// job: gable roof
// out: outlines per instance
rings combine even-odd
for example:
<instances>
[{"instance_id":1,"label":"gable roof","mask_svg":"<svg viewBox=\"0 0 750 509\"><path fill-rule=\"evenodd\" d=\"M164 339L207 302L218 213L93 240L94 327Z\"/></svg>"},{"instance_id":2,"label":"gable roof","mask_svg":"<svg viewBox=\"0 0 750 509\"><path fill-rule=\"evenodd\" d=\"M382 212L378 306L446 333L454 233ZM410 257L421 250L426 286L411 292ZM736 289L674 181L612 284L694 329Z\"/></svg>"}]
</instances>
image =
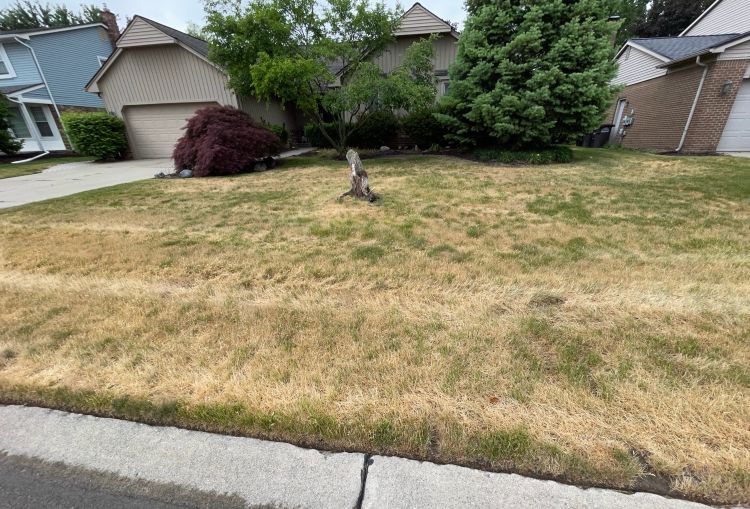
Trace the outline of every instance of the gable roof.
<instances>
[{"instance_id":1,"label":"gable roof","mask_svg":"<svg viewBox=\"0 0 750 509\"><path fill-rule=\"evenodd\" d=\"M207 42L180 31L154 21L139 15L135 15L115 43L116 49L104 64L85 85L84 90L91 92L99 92L97 82L107 71L119 57L122 53L124 48L118 44L132 26L138 21L143 21L173 40L174 43L179 45L186 49L216 68L220 68L208 59L209 47Z\"/></svg>"},{"instance_id":2,"label":"gable roof","mask_svg":"<svg viewBox=\"0 0 750 509\"><path fill-rule=\"evenodd\" d=\"M204 57L208 57L209 47L208 42L190 35L157 22L139 15L133 16L139 18L176 40L192 49Z\"/></svg>"},{"instance_id":3,"label":"gable roof","mask_svg":"<svg viewBox=\"0 0 750 509\"><path fill-rule=\"evenodd\" d=\"M653 38L640 38L630 39L634 43L648 49L653 52L663 56L670 60L679 60L687 56L709 49L736 38L740 34L722 34L718 35L694 36L661 37Z\"/></svg>"},{"instance_id":4,"label":"gable roof","mask_svg":"<svg viewBox=\"0 0 750 509\"><path fill-rule=\"evenodd\" d=\"M448 22L442 19L419 3L417 1L413 6L404 13L401 18L399 28L394 32L394 36L398 37L416 35L427 35L435 33L449 33L457 38L458 34Z\"/></svg>"}]
</instances>

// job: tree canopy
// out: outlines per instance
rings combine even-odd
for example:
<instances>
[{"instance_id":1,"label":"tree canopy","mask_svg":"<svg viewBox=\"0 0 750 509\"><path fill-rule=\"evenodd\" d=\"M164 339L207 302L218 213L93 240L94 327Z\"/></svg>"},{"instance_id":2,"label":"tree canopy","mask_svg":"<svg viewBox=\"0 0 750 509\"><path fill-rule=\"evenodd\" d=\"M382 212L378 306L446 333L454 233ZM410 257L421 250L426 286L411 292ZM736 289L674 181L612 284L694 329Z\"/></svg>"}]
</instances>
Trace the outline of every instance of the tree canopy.
<instances>
[{"instance_id":1,"label":"tree canopy","mask_svg":"<svg viewBox=\"0 0 750 509\"><path fill-rule=\"evenodd\" d=\"M696 19L712 4L714 0L652 0L650 7L644 21L637 29L638 37L654 37L677 36Z\"/></svg>"},{"instance_id":2,"label":"tree canopy","mask_svg":"<svg viewBox=\"0 0 750 509\"><path fill-rule=\"evenodd\" d=\"M440 117L452 130L452 139L467 147L486 146L499 146L513 149L542 148L553 144L570 142L573 138L596 127L612 99L614 90L609 83L616 73L611 37L615 26L608 21L609 10L605 0L468 0L469 15L459 41L457 58L450 70L451 85L443 103L446 113Z\"/></svg>"},{"instance_id":3,"label":"tree canopy","mask_svg":"<svg viewBox=\"0 0 750 509\"><path fill-rule=\"evenodd\" d=\"M378 109L410 109L425 106L434 101L435 93L432 70L432 41L428 39L410 48L401 66L386 76L372 61L392 40L402 12L400 8L389 9L382 2L370 5L367 0L253 0L244 8L238 3L213 2L207 5L207 23L203 32L209 39L211 58L228 71L230 87L240 94L298 107L319 127L321 132L342 155L345 151L348 138L356 128L357 120ZM321 126L328 121L335 122L337 135L333 136Z\"/></svg>"},{"instance_id":4,"label":"tree canopy","mask_svg":"<svg viewBox=\"0 0 750 509\"><path fill-rule=\"evenodd\" d=\"M80 11L76 12L61 4L42 3L38 0L34 2L30 0L18 1L0 10L0 30L8 30L61 27L98 22L102 21L102 10L95 5L82 5Z\"/></svg>"}]
</instances>

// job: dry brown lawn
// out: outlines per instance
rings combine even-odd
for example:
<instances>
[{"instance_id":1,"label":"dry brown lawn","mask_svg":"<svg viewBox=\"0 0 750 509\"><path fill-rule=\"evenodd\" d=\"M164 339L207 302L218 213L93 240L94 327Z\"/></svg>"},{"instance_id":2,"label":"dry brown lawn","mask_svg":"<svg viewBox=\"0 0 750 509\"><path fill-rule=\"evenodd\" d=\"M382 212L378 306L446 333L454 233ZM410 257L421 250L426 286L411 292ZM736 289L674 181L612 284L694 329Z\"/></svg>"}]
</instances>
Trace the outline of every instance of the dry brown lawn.
<instances>
[{"instance_id":1,"label":"dry brown lawn","mask_svg":"<svg viewBox=\"0 0 750 509\"><path fill-rule=\"evenodd\" d=\"M373 188L385 198L380 205L333 200L347 185L345 166L313 156L265 173L223 178L139 182L0 212L0 398L154 422L280 439L318 447L389 453L564 479L578 483L668 491L687 497L725 503L750 502L750 160L723 158L672 158L613 151L578 151L575 164L544 167L501 167L442 157L408 157L365 161Z\"/></svg>"}]
</instances>

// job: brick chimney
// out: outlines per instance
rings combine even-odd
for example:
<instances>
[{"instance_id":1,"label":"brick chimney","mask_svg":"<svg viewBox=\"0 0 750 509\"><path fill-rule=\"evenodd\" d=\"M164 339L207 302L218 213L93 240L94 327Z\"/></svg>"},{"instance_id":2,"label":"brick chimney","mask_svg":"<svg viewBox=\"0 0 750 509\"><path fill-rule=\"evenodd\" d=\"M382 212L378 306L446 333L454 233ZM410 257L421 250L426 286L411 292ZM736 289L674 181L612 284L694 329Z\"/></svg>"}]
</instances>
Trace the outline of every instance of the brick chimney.
<instances>
[{"instance_id":1,"label":"brick chimney","mask_svg":"<svg viewBox=\"0 0 750 509\"><path fill-rule=\"evenodd\" d=\"M118 38L120 34L119 28L117 22L116 15L109 10L105 4L101 12L102 23L107 27L107 31L112 44L113 49L115 47L115 43Z\"/></svg>"}]
</instances>

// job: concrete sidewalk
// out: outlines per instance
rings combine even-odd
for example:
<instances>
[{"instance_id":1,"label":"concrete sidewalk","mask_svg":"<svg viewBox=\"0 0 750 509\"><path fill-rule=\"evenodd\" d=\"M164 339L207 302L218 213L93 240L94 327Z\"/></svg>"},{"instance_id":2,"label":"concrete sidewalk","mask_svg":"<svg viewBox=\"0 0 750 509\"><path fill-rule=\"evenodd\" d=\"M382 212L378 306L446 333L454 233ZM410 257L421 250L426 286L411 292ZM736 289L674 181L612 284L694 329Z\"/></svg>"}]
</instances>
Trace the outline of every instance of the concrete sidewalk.
<instances>
[{"instance_id":1,"label":"concrete sidewalk","mask_svg":"<svg viewBox=\"0 0 750 509\"><path fill-rule=\"evenodd\" d=\"M68 163L55 166L36 174L0 179L0 208L12 207L125 183L152 178L157 173L173 173L174 166L171 159L144 159L113 162L109 163L83 162ZM282 159L305 154L315 149L312 148L301 148L284 152L277 158Z\"/></svg>"},{"instance_id":2,"label":"concrete sidewalk","mask_svg":"<svg viewBox=\"0 0 750 509\"><path fill-rule=\"evenodd\" d=\"M587 489L510 474L491 473L455 466L378 456L369 457L359 453L332 453L300 448L287 444L141 424L32 407L0 406L0 451L8 456L0 468L19 482L0 484L0 499L16 496L19 484L40 486L33 493L17 495L43 502L59 492L59 497L85 497L87 507L106 507L122 498L122 480L129 480L134 506L146 492L152 494L145 500L177 505L185 493L209 506L229 507L232 500L239 500L247 507L295 508L300 507L342 508L453 508L476 507L529 508L545 507L566 508L620 508L695 509L708 506L644 493L629 494L611 490ZM95 479L90 486L82 484L81 476L96 478L107 475L119 480L116 488ZM144 488L140 484L162 486L161 493L178 493L167 500L154 498L161 490L152 487ZM72 482L64 470L78 468ZM26 474L24 468L15 465L27 465L34 475Z\"/></svg>"}]
</instances>

